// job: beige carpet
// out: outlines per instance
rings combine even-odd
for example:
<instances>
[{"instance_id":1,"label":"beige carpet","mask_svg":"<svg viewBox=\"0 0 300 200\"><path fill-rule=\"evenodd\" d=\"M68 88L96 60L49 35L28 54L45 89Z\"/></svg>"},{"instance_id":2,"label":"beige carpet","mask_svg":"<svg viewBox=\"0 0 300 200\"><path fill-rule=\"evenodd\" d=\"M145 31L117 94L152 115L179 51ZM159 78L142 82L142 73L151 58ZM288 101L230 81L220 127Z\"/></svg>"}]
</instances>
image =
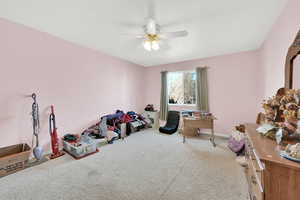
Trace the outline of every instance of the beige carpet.
<instances>
[{"instance_id":1,"label":"beige carpet","mask_svg":"<svg viewBox=\"0 0 300 200\"><path fill-rule=\"evenodd\" d=\"M67 155L60 158L0 179L0 199L7 200L96 200L215 200L241 200L246 199L246 185L242 170L235 161L235 156L226 147L226 141L222 139L216 140L218 146L214 148L205 138L199 139L188 139L186 144L182 144L181 136L175 135L169 136L149 130L134 134L122 141L117 141L112 145L103 146L99 153L77 161Z\"/></svg>"}]
</instances>

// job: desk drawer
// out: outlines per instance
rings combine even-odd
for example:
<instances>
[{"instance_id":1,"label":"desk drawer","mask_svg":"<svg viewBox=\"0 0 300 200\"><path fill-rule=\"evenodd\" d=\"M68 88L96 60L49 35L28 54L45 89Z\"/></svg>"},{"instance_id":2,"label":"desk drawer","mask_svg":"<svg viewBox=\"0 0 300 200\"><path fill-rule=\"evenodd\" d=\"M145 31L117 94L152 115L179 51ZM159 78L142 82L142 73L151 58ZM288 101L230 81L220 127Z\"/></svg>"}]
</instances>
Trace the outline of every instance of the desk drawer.
<instances>
[{"instance_id":1,"label":"desk drawer","mask_svg":"<svg viewBox=\"0 0 300 200\"><path fill-rule=\"evenodd\" d=\"M197 130L197 128L189 128L185 127L183 130L182 134L185 136L192 137L193 136L197 136L198 135Z\"/></svg>"},{"instance_id":2,"label":"desk drawer","mask_svg":"<svg viewBox=\"0 0 300 200\"><path fill-rule=\"evenodd\" d=\"M196 120L184 119L184 126L190 128L196 128L211 129L213 128L213 120Z\"/></svg>"}]
</instances>

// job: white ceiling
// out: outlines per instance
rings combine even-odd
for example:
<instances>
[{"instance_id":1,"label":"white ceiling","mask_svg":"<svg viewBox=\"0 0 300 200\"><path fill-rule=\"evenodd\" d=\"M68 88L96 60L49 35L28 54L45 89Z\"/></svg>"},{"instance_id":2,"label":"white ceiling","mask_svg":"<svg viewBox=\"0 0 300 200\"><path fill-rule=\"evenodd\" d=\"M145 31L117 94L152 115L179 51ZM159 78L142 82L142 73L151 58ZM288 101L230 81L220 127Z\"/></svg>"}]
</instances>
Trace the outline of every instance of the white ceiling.
<instances>
[{"instance_id":1,"label":"white ceiling","mask_svg":"<svg viewBox=\"0 0 300 200\"><path fill-rule=\"evenodd\" d=\"M0 17L46 32L72 42L99 50L108 54L145 66L150 66L170 63L231 53L256 49L260 47L272 25L279 15L287 0L155 0L155 12L157 20L162 26L162 31L175 31L185 29L189 32L188 37L169 40L164 42L162 49L156 52L148 52L143 49L141 41L125 34L138 34L143 32L142 26L147 15L147 0L0 0Z\"/></svg>"}]
</instances>

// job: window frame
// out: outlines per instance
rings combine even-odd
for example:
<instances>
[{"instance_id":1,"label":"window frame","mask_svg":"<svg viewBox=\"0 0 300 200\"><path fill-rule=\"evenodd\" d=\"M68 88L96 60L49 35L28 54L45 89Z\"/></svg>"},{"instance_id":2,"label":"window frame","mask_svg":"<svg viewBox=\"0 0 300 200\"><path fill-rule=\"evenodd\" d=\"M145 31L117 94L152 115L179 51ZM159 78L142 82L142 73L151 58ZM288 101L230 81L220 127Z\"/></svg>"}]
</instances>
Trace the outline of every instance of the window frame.
<instances>
[{"instance_id":1,"label":"window frame","mask_svg":"<svg viewBox=\"0 0 300 200\"><path fill-rule=\"evenodd\" d=\"M168 102L168 106L179 106L177 107L183 106L190 107L194 107L196 106L196 102L195 104L175 104L169 103L169 100ZM169 71L168 74L171 73L175 73L179 72L182 73L187 72L196 73L196 70L181 70L177 71ZM197 95L196 93L196 97L195 98L197 103ZM169 90L168 92L168 100L169 98ZM197 88L197 80L196 82L196 86ZM195 88L196 90L195 92L197 93L197 89Z\"/></svg>"}]
</instances>

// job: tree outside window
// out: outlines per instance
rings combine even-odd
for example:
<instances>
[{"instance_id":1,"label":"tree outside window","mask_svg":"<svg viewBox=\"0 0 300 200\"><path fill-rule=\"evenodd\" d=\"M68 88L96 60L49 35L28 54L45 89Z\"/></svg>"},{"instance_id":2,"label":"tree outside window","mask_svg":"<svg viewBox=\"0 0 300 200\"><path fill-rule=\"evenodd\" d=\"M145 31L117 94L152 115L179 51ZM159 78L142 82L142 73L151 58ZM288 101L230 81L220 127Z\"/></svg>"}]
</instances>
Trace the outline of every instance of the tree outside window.
<instances>
[{"instance_id":1,"label":"tree outside window","mask_svg":"<svg viewBox=\"0 0 300 200\"><path fill-rule=\"evenodd\" d=\"M185 72L169 72L168 75L168 88L169 100L169 104L186 104L191 105L196 104L196 72L187 71Z\"/></svg>"}]
</instances>

